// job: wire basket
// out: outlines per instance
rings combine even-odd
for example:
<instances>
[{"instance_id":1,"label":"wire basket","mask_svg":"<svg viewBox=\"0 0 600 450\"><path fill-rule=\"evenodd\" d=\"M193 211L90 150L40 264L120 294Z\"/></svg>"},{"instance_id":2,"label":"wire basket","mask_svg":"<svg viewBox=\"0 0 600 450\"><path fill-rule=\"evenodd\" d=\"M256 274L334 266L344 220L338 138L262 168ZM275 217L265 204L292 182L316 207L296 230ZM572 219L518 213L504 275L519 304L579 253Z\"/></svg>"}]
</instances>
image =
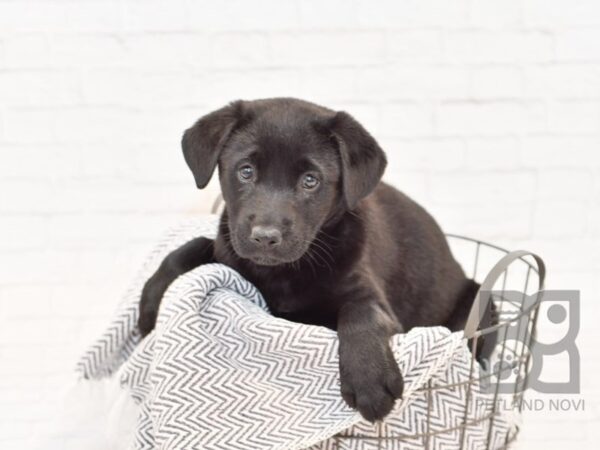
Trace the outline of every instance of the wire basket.
<instances>
[{"instance_id":1,"label":"wire basket","mask_svg":"<svg viewBox=\"0 0 600 450\"><path fill-rule=\"evenodd\" d=\"M483 340L491 341L490 359L482 362L488 364L487 370L479 371L480 365L472 357L468 379L459 383L433 386L431 382L419 389L427 399L427 425L424 433L410 435L384 436L379 425L378 437L340 433L334 437L334 448L341 448L344 441L369 441L366 448L384 450L392 440L394 444L407 443L410 448L415 448L415 442L421 442L420 447L426 450L433 449L430 442L434 432L430 431L430 407L437 390L466 386L469 394L474 383L487 383L487 389L493 394L491 411L482 417L473 419L469 417L469 396L467 396L462 413L462 424L441 430L436 430L435 434L451 433L460 430L460 450L466 449L465 429L484 421L489 421L487 438L478 449L493 450L505 449L517 438L519 427L506 434L503 444L492 446L491 437L495 421L499 412L498 406L501 395L513 406L515 412L521 413L524 393L527 389L532 347L535 342L536 326L546 272L543 259L527 250L511 251L493 244L455 234L447 234L448 241L454 255L463 268L466 274L481 284L464 329L464 338L472 353L476 354ZM508 385L513 387L512 391L501 390L501 383L509 373L513 378ZM216 213L224 206L220 194L213 204L212 212ZM494 311L494 319L491 324L485 325L485 313L490 309ZM494 359L502 364L494 365Z\"/></svg>"},{"instance_id":2,"label":"wire basket","mask_svg":"<svg viewBox=\"0 0 600 450\"><path fill-rule=\"evenodd\" d=\"M464 330L466 342L474 355L484 341L491 342L490 358L479 362L489 366L483 369L472 357L468 379L453 384L433 385L431 381L418 390L427 397L427 414L425 431L418 434L389 436L380 431L376 437L341 433L334 437L337 448L344 448L352 441L362 441L360 447L369 449L404 448L404 444L410 448L433 449L430 438L446 433L460 433L460 449L469 448L465 441L465 429L485 421L489 423L487 435L477 447L486 450L507 448L518 436L518 426L507 434L502 445L492 444L492 431L499 412L500 402L511 405L512 412L520 414L524 392L527 388L532 346L535 342L536 325L545 276L545 267L541 258L527 251L510 251L492 244L466 237L452 234L447 236L453 253L467 274L481 284ZM461 424L431 431L430 410L437 391L441 389L453 389L465 385L467 390L467 398L463 407ZM489 412L482 417L472 418L469 414L469 397L474 383L485 383L492 400ZM484 314L491 308L494 312L494 319L485 326ZM514 387L507 392L506 386ZM507 384L507 373L511 378Z\"/></svg>"}]
</instances>

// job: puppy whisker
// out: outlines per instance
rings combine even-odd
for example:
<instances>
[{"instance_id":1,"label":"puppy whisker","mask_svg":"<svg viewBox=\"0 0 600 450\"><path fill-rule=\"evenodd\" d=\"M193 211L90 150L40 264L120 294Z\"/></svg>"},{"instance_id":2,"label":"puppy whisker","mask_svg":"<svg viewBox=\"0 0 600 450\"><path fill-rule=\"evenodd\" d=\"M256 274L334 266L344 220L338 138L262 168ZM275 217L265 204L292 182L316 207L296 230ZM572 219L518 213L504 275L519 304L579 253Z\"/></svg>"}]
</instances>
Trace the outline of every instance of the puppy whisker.
<instances>
[{"instance_id":1,"label":"puppy whisker","mask_svg":"<svg viewBox=\"0 0 600 450\"><path fill-rule=\"evenodd\" d=\"M328 245L321 241L321 242L315 240L313 241L312 241L311 245L314 245L315 249L315 251L318 249L322 251L333 263L335 260L332 254L332 250L326 246Z\"/></svg>"},{"instance_id":2,"label":"puppy whisker","mask_svg":"<svg viewBox=\"0 0 600 450\"><path fill-rule=\"evenodd\" d=\"M331 273L333 269L331 265L324 256L317 251L320 249L324 252L326 251L313 241L309 241L305 240L306 243L309 243L309 247L306 253L306 255L310 257L315 263L317 265L321 267L327 267ZM330 258L333 263L334 261L333 256L327 253L325 254ZM313 248L312 244L316 244ZM322 263L321 265L319 261Z\"/></svg>"},{"instance_id":3,"label":"puppy whisker","mask_svg":"<svg viewBox=\"0 0 600 450\"><path fill-rule=\"evenodd\" d=\"M320 234L324 235L327 239L330 239L337 242L340 242L341 240L340 238L333 236L332 235L328 233L323 230L320 230L319 233Z\"/></svg>"}]
</instances>

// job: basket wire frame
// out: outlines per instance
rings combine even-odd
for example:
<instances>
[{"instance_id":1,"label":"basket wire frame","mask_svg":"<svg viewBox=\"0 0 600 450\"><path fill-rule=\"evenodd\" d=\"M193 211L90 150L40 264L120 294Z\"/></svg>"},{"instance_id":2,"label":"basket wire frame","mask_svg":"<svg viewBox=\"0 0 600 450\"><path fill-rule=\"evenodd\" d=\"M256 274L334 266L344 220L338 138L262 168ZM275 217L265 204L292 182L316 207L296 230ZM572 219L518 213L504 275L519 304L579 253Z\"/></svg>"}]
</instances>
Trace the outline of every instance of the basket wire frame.
<instances>
[{"instance_id":1,"label":"basket wire frame","mask_svg":"<svg viewBox=\"0 0 600 450\"><path fill-rule=\"evenodd\" d=\"M532 345L535 343L535 333L545 276L545 267L543 261L538 256L526 251L517 251L513 252L490 243L455 234L447 234L450 244L462 243L473 247L473 260L472 267L465 267L465 271L475 280L480 279L482 249L494 252L499 255L497 263L486 275L477 294L465 328L465 341L474 356L480 339L484 336L493 333L498 334L494 352L502 363L510 353L512 360L512 364L498 364L496 368L488 372L480 371L475 357L471 359L468 379L457 383L434 386L431 380L417 391L425 393L427 402L426 429L424 433L408 435L383 436L381 423L377 424L377 436L348 435L340 433L334 437L334 448L340 448L343 441L352 440L371 441L380 450L386 449L386 442L410 442L414 445L415 440L421 439L424 450L432 450L431 443L432 436L445 433L450 433L460 429L460 450L465 448L465 429L488 420L489 424L485 450L496 450L508 448L518 435L518 428L507 434L504 444L491 449L492 433L495 419L499 413L500 384L506 370L516 371L516 378L513 392L509 394L511 406L521 412L523 396L528 384L528 376ZM467 386L463 418L460 425L435 431L431 430L431 415L433 396L437 390L459 387L463 385ZM470 419L469 414L471 387L474 383L491 382L493 395L490 412L478 418ZM511 272L519 269L525 273L523 284L519 291L523 293L523 300L531 286L532 279L537 279L534 301L527 305L522 301L517 305L506 298L507 286ZM498 316L497 323L481 329L482 314L488 301L494 303ZM514 324L517 328L514 346L508 346L508 329ZM504 314L511 316L503 321ZM523 337L527 341L519 344ZM495 296L489 295L493 289Z\"/></svg>"}]
</instances>

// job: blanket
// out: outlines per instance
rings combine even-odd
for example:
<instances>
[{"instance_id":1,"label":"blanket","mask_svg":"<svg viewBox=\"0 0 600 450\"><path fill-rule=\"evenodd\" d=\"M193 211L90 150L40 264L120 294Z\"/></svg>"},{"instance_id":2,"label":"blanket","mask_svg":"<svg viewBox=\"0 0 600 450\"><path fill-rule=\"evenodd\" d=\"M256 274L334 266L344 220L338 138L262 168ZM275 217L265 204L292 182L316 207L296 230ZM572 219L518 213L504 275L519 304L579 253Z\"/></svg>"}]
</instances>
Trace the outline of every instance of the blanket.
<instances>
[{"instance_id":1,"label":"blanket","mask_svg":"<svg viewBox=\"0 0 600 450\"><path fill-rule=\"evenodd\" d=\"M165 293L155 330L142 341L136 328L138 302L143 284L167 253L190 239L201 235L213 237L216 229L216 217L188 222L170 232L155 250L122 302L111 324L82 357L77 368L80 377L88 383L108 377L118 379L122 388L128 391L138 405L133 449L353 449L483 448L489 436L491 449L500 448L516 431L515 420L511 415L495 409L489 395L476 381L469 385L459 383L468 379L472 359L461 333L453 333L442 327L418 328L392 338L390 343L405 380L405 392L386 421L372 425L344 403L339 392L337 333L326 328L295 323L271 316L264 300L258 290L232 269L218 263L201 266L178 278Z\"/></svg>"}]
</instances>

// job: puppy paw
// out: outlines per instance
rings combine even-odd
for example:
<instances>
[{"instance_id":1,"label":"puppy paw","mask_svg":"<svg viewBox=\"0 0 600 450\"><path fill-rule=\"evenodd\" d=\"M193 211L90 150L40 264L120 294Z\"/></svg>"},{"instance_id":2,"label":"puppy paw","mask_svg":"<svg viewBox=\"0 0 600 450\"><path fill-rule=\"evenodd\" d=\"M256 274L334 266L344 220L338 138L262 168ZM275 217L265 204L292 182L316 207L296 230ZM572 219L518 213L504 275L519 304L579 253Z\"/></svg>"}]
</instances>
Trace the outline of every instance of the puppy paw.
<instances>
[{"instance_id":1,"label":"puppy paw","mask_svg":"<svg viewBox=\"0 0 600 450\"><path fill-rule=\"evenodd\" d=\"M340 361L341 394L344 400L349 406L359 411L363 418L371 422L383 420L393 409L396 399L401 398L403 390L403 378L389 349L382 357L372 359L368 365L360 365L355 361Z\"/></svg>"}]
</instances>

